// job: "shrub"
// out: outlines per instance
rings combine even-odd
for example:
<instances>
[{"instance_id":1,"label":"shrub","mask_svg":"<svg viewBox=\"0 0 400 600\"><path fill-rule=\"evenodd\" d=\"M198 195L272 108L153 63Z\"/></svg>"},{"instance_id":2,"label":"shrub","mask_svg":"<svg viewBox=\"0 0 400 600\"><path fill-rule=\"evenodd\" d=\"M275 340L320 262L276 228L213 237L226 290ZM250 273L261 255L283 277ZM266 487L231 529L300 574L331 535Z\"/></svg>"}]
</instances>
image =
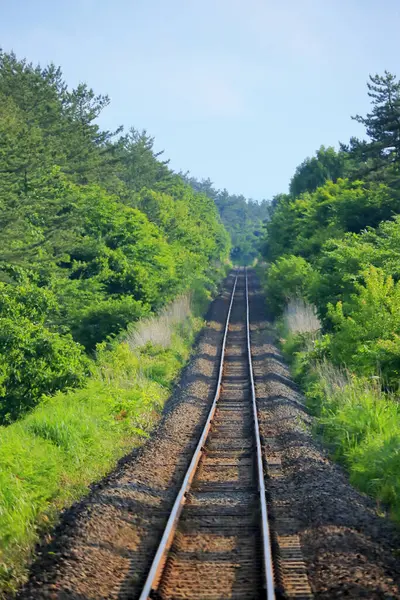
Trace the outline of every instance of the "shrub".
<instances>
[{"instance_id":1,"label":"shrub","mask_svg":"<svg viewBox=\"0 0 400 600\"><path fill-rule=\"evenodd\" d=\"M74 338L84 346L88 350L93 350L97 344L110 337L116 335L126 328L131 323L140 319L149 313L149 307L141 302L136 300L131 296L125 296L121 298L109 298L89 306L84 310L75 315L74 321L71 327Z\"/></svg>"},{"instance_id":2,"label":"shrub","mask_svg":"<svg viewBox=\"0 0 400 600\"><path fill-rule=\"evenodd\" d=\"M289 299L296 297L307 298L307 293L314 275L312 267L306 260L299 256L290 255L281 257L270 266L267 273L266 284L265 288L269 307L275 315L281 315Z\"/></svg>"},{"instance_id":3,"label":"shrub","mask_svg":"<svg viewBox=\"0 0 400 600\"><path fill-rule=\"evenodd\" d=\"M196 279L193 283L191 292L192 296L191 304L194 315L199 316L203 316L206 312L211 300L212 296L216 294L217 288L217 282L213 280L203 278L201 279ZM222 274L222 268L218 271Z\"/></svg>"},{"instance_id":4,"label":"shrub","mask_svg":"<svg viewBox=\"0 0 400 600\"><path fill-rule=\"evenodd\" d=\"M16 320L9 318L0 318L0 421L10 421L19 417L38 403L44 393L51 393L82 384L89 372L90 362L84 355L80 346L74 341L70 335L62 335L52 332L41 324L34 324L28 318L21 317Z\"/></svg>"},{"instance_id":5,"label":"shrub","mask_svg":"<svg viewBox=\"0 0 400 600\"><path fill-rule=\"evenodd\" d=\"M351 465L351 481L361 489L374 496L380 501L390 507L393 517L400 522L400 480L398 475L400 471L400 418L398 402L391 402L380 409L386 412L384 421L388 421L377 434L373 431L368 432L360 446L354 446L348 454L348 460Z\"/></svg>"},{"instance_id":6,"label":"shrub","mask_svg":"<svg viewBox=\"0 0 400 600\"><path fill-rule=\"evenodd\" d=\"M391 276L386 276L382 270L371 266L364 276L366 285L357 284L357 291L348 302L329 306L328 313L334 324L334 333L331 337L330 348L333 360L338 364L344 364L361 374L368 375L373 375L381 372L385 382L397 387L400 373L400 343L398 333L400 329L400 283L395 284Z\"/></svg>"}]
</instances>

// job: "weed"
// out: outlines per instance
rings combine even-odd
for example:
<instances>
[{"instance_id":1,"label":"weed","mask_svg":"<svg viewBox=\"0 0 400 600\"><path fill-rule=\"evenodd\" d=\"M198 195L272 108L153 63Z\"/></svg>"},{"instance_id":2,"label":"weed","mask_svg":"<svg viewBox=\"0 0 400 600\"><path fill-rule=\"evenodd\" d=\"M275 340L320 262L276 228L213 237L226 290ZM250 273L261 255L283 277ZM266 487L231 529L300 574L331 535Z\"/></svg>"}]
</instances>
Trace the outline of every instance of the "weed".
<instances>
[{"instance_id":1,"label":"weed","mask_svg":"<svg viewBox=\"0 0 400 600\"><path fill-rule=\"evenodd\" d=\"M315 307L309 304L303 300L298 298L296 298L289 301L283 313L283 320L288 331L289 332L294 335L300 333L317 333L321 328L321 324L317 316Z\"/></svg>"}]
</instances>

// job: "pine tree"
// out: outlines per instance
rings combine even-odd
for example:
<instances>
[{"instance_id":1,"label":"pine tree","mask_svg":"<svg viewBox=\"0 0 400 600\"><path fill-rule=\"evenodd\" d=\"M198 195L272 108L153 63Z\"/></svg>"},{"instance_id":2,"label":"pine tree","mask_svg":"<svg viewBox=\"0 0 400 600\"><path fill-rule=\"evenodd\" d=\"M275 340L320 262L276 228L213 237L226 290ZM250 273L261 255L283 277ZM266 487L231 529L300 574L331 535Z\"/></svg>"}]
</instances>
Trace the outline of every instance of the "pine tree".
<instances>
[{"instance_id":1,"label":"pine tree","mask_svg":"<svg viewBox=\"0 0 400 600\"><path fill-rule=\"evenodd\" d=\"M393 182L398 180L398 171L400 163L400 83L394 75L386 71L383 76L378 75L370 76L370 80L367 84L368 90L368 95L371 99L372 109L365 117L357 115L352 118L366 127L366 132L369 137L368 141L351 138L349 146L341 145L342 150L349 152L349 156L353 163L353 178L383 179L387 182Z\"/></svg>"},{"instance_id":2,"label":"pine tree","mask_svg":"<svg viewBox=\"0 0 400 600\"><path fill-rule=\"evenodd\" d=\"M395 76L385 70L384 76L375 75L370 77L370 83L367 84L368 90L368 95L372 100L372 112L363 117L358 115L352 118L366 127L366 132L371 140L370 147L374 153L377 151L381 157L391 162L398 162L400 159L400 82L397 81Z\"/></svg>"}]
</instances>

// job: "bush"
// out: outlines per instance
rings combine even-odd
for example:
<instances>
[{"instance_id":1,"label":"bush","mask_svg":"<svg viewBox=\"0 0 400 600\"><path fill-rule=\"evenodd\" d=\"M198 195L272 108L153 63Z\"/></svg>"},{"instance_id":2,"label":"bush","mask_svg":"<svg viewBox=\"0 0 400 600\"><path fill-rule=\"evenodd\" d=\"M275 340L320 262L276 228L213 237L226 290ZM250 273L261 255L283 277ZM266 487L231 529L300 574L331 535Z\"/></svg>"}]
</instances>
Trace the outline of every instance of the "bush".
<instances>
[{"instance_id":1,"label":"bush","mask_svg":"<svg viewBox=\"0 0 400 600\"><path fill-rule=\"evenodd\" d=\"M377 498L391 508L392 516L400 523L400 480L398 475L400 471L400 427L399 423L400 419L398 403L391 402L382 408L387 411L386 420L391 420L378 434L371 432L367 434L361 444L352 448L348 455L348 459L351 466L351 481L361 489Z\"/></svg>"},{"instance_id":2,"label":"bush","mask_svg":"<svg viewBox=\"0 0 400 600\"><path fill-rule=\"evenodd\" d=\"M140 301L136 301L132 296L125 296L121 298L108 298L88 307L84 310L76 315L72 324L71 328L74 338L88 350L93 350L97 344L110 337L116 335L127 328L128 324L137 321L145 316L149 313L149 307Z\"/></svg>"},{"instance_id":3,"label":"bush","mask_svg":"<svg viewBox=\"0 0 400 600\"><path fill-rule=\"evenodd\" d=\"M84 354L80 345L74 342L70 335L62 335L51 330L46 324L57 313L57 302L54 293L25 281L16 286L0 283L0 423L12 421L31 409L38 403L44 393L54 393L59 390L80 385L89 372L90 362Z\"/></svg>"},{"instance_id":4,"label":"bush","mask_svg":"<svg viewBox=\"0 0 400 600\"><path fill-rule=\"evenodd\" d=\"M282 257L270 265L267 273L265 289L267 297L267 302L274 315L278 316L282 313L289 299L296 297L307 298L308 290L314 276L314 272L311 266L306 260L299 256L290 255Z\"/></svg>"},{"instance_id":5,"label":"bush","mask_svg":"<svg viewBox=\"0 0 400 600\"><path fill-rule=\"evenodd\" d=\"M0 318L0 421L8 422L16 419L36 405L44 393L51 393L82 384L90 369L90 362L84 355L80 346L74 341L70 335L62 335L52 332L41 324L34 324L28 318L21 317L16 320L9 318Z\"/></svg>"},{"instance_id":6,"label":"bush","mask_svg":"<svg viewBox=\"0 0 400 600\"><path fill-rule=\"evenodd\" d=\"M358 373L366 375L374 375L381 373L385 382L397 388L400 374L400 340L398 334L400 330L400 283L395 284L391 276L386 276L382 270L371 266L364 276L366 285L356 285L357 293L347 302L329 306L328 314L334 325L334 335L331 336L330 349L333 360L338 364L344 364Z\"/></svg>"}]
</instances>

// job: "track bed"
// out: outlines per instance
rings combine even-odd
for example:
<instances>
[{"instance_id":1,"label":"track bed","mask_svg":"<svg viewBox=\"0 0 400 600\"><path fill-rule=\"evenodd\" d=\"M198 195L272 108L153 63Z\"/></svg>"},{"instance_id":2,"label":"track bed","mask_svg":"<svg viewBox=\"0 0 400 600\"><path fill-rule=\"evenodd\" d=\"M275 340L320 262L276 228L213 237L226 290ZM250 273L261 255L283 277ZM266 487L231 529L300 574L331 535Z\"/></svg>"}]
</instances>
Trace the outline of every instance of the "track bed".
<instances>
[{"instance_id":1,"label":"track bed","mask_svg":"<svg viewBox=\"0 0 400 600\"><path fill-rule=\"evenodd\" d=\"M378 514L373 501L353 488L342 469L330 461L326 452L314 441L310 432L311 420L302 406L303 401L274 342L275 334L265 317L265 300L256 277L250 271L249 279L252 355L271 526L279 599L298 600L310 597L310 586L315 600L330 600L335 598L400 599L400 536L391 522ZM218 377L221 346L234 278L231 274L220 297L212 305L206 327L200 337L192 360L166 406L161 423L140 451L129 456L81 502L65 512L50 541L39 548L36 562L32 565L28 584L18 593L21 600L51 599L56 600L138 600L144 585L173 505L181 486L213 402ZM248 598L265 596L260 533L260 513L255 476L250 407L244 400L248 390L243 361L243 294L233 306L231 326L228 334L222 391L208 440L179 521L172 545L160 573L158 594L168 598ZM238 292L244 288L239 280Z\"/></svg>"},{"instance_id":2,"label":"track bed","mask_svg":"<svg viewBox=\"0 0 400 600\"><path fill-rule=\"evenodd\" d=\"M210 430L184 507L180 517L174 540L168 555L156 597L166 600L190 598L201 600L221 598L244 599L265 598L265 586L263 574L260 523L260 500L256 466L256 449L247 346L245 274L241 273L238 278L227 335L220 395L217 403Z\"/></svg>"}]
</instances>

